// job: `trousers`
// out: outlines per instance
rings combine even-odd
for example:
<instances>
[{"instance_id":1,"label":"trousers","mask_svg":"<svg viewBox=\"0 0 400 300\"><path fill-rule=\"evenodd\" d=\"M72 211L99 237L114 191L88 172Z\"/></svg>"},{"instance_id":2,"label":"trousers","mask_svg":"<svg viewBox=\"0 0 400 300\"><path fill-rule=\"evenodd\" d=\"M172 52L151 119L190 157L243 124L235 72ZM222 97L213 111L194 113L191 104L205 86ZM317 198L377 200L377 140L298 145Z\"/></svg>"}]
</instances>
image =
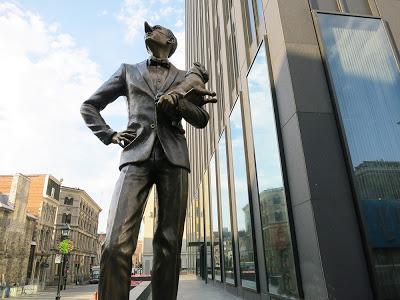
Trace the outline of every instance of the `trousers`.
<instances>
[{"instance_id":1,"label":"trousers","mask_svg":"<svg viewBox=\"0 0 400 300\"><path fill-rule=\"evenodd\" d=\"M152 300L175 300L177 296L181 259L180 258L187 204L188 184L188 170L172 165L166 157L160 142L156 140L149 159L143 162L125 165L122 169L113 194L108 217L106 238L103 247L100 264L99 300L129 300L132 263L132 256L135 250L141 223L146 205L148 195L154 183L157 191L157 218L153 242L153 265L151 277L152 295Z\"/></svg>"}]
</instances>

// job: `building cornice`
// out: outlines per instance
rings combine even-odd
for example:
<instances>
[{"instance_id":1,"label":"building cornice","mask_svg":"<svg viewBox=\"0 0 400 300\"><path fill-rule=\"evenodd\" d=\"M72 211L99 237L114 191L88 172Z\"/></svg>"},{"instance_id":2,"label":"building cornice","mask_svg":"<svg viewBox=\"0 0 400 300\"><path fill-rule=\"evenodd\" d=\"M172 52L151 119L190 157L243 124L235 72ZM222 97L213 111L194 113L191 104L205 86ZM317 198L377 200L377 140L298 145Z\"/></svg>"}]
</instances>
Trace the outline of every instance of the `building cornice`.
<instances>
[{"instance_id":1,"label":"building cornice","mask_svg":"<svg viewBox=\"0 0 400 300\"><path fill-rule=\"evenodd\" d=\"M97 203L85 190L78 188L69 187L65 186L61 186L61 191L69 191L67 190L74 192L78 192L84 195L86 200L87 198L91 204L93 204L99 211L99 212L103 210L101 208Z\"/></svg>"}]
</instances>

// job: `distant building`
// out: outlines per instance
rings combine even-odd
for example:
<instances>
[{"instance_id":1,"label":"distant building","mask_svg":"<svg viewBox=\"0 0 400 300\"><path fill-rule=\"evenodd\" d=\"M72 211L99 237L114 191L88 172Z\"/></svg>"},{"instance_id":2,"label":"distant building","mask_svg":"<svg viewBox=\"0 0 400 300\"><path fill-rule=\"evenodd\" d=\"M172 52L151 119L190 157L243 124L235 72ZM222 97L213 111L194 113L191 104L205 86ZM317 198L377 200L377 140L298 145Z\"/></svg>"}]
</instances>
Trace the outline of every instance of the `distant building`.
<instances>
[{"instance_id":1,"label":"distant building","mask_svg":"<svg viewBox=\"0 0 400 300\"><path fill-rule=\"evenodd\" d=\"M54 242L53 244L55 231L54 225L59 204L60 190L61 182L50 174L39 174L37 175L28 175L31 181L27 209L34 215L38 217L38 224L36 230L36 243L37 243L35 251L34 268L33 272L35 281L39 281L43 286L46 285L50 277L49 268L54 260L56 252Z\"/></svg>"},{"instance_id":2,"label":"distant building","mask_svg":"<svg viewBox=\"0 0 400 300\"><path fill-rule=\"evenodd\" d=\"M132 268L138 268L142 267L142 264L143 240L139 240L138 239L137 244L133 257L132 255Z\"/></svg>"},{"instance_id":3,"label":"distant building","mask_svg":"<svg viewBox=\"0 0 400 300\"><path fill-rule=\"evenodd\" d=\"M157 215L157 195L156 190L154 187L150 192L148 198L145 210L143 217L143 227L142 262L142 266L144 274L150 274L152 269L153 261L153 242L154 232L156 227ZM186 232L184 232L181 251L181 271L186 273L187 265L187 251L186 236Z\"/></svg>"},{"instance_id":4,"label":"distant building","mask_svg":"<svg viewBox=\"0 0 400 300\"><path fill-rule=\"evenodd\" d=\"M27 208L30 183L30 179L23 175L17 174L13 176L0 176L0 285L6 285L10 286L17 285L24 285L30 283L33 278L34 257L36 242L34 241L37 222L38 218L28 212Z\"/></svg>"},{"instance_id":5,"label":"distant building","mask_svg":"<svg viewBox=\"0 0 400 300\"><path fill-rule=\"evenodd\" d=\"M97 261L100 265L101 254L103 245L105 240L106 234L107 233L98 233L98 240L97 257Z\"/></svg>"},{"instance_id":6,"label":"distant building","mask_svg":"<svg viewBox=\"0 0 400 300\"><path fill-rule=\"evenodd\" d=\"M71 229L69 238L73 243L73 249L68 256L68 263L67 268L68 276L67 283L76 282L77 280L84 281L89 279L91 266L99 265L98 257L99 241L97 232L99 215L101 209L97 203L82 189L62 186L60 194L60 204L57 216L56 222L55 245L58 245L61 235L60 227L64 224L69 224ZM53 260L51 266L52 283L57 283L59 271L59 264L56 265Z\"/></svg>"},{"instance_id":7,"label":"distant building","mask_svg":"<svg viewBox=\"0 0 400 300\"><path fill-rule=\"evenodd\" d=\"M369 199L372 200L389 200L400 199L400 161L388 161L380 160L378 161L364 161L354 168L355 183L360 192L359 198L363 200Z\"/></svg>"},{"instance_id":8,"label":"distant building","mask_svg":"<svg viewBox=\"0 0 400 300\"><path fill-rule=\"evenodd\" d=\"M143 237L142 254L142 258L143 272L149 275L152 269L153 259L153 247L152 243L155 229L155 196L156 198L155 187L150 192L148 198L145 211L143 217Z\"/></svg>"},{"instance_id":9,"label":"distant building","mask_svg":"<svg viewBox=\"0 0 400 300\"><path fill-rule=\"evenodd\" d=\"M59 204L60 182L56 178L49 174L37 174L33 175L19 175L19 178L28 178L29 182L28 186L29 191L27 195L26 210L37 219L36 227L32 241L30 252L32 264L28 271L29 281L33 283L40 283L43 288L49 277L49 267L54 258L55 254L53 241L54 237L54 224ZM2 186L2 192L7 194L7 189L11 188L14 175L5 175L1 176ZM9 248L6 252L9 253Z\"/></svg>"}]
</instances>

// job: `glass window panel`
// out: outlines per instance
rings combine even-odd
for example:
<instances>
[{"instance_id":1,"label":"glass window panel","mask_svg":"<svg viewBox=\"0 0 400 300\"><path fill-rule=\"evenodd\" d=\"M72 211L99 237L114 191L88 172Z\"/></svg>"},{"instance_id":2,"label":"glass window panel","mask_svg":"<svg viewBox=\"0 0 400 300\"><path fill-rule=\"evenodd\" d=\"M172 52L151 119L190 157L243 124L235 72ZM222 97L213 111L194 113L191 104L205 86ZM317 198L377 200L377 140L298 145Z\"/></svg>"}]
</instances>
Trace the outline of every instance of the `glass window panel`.
<instances>
[{"instance_id":1,"label":"glass window panel","mask_svg":"<svg viewBox=\"0 0 400 300\"><path fill-rule=\"evenodd\" d=\"M220 246L219 223L218 218L219 214L218 213L218 209L217 182L215 164L215 156L213 156L210 162L210 182L211 198L212 220L212 240L213 250L214 276L215 280L221 281L221 267Z\"/></svg>"},{"instance_id":2,"label":"glass window panel","mask_svg":"<svg viewBox=\"0 0 400 300\"><path fill-rule=\"evenodd\" d=\"M259 22L263 21L263 0L256 0L257 5L258 21Z\"/></svg>"},{"instance_id":3,"label":"glass window panel","mask_svg":"<svg viewBox=\"0 0 400 300\"><path fill-rule=\"evenodd\" d=\"M201 182L199 185L198 193L199 201L199 233L200 241L203 242L204 240L204 205L203 190L203 186Z\"/></svg>"},{"instance_id":4,"label":"glass window panel","mask_svg":"<svg viewBox=\"0 0 400 300\"><path fill-rule=\"evenodd\" d=\"M256 37L255 24L254 17L255 17L254 13L253 4L253 0L247 0L247 5L248 23L248 27L249 33L248 31L249 39L249 43L251 44Z\"/></svg>"},{"instance_id":5,"label":"glass window panel","mask_svg":"<svg viewBox=\"0 0 400 300\"><path fill-rule=\"evenodd\" d=\"M268 284L270 293L294 298L299 296L298 291L296 273L291 236L289 227L285 188L284 188L275 118L266 51L264 43L260 48L248 75L249 100L250 104L257 176L263 236L264 252L268 274Z\"/></svg>"},{"instance_id":6,"label":"glass window panel","mask_svg":"<svg viewBox=\"0 0 400 300\"><path fill-rule=\"evenodd\" d=\"M212 255L211 244L211 234L210 211L210 197L208 172L207 170L204 174L203 178L204 200L204 208L205 230L205 244L206 258L207 274L208 278L212 279L212 260L211 253Z\"/></svg>"},{"instance_id":7,"label":"glass window panel","mask_svg":"<svg viewBox=\"0 0 400 300\"><path fill-rule=\"evenodd\" d=\"M232 144L233 166L234 183L238 232L239 252L241 280L242 286L253 289L257 289L256 280L255 260L254 256L252 226L247 179L243 133L241 110L241 100L239 97L230 116L230 129Z\"/></svg>"},{"instance_id":8,"label":"glass window panel","mask_svg":"<svg viewBox=\"0 0 400 300\"><path fill-rule=\"evenodd\" d=\"M378 19L324 14L317 14L328 67L349 152L356 192L366 234L380 299L394 299L399 297L400 293L400 149L400 77L399 68L382 21Z\"/></svg>"},{"instance_id":9,"label":"glass window panel","mask_svg":"<svg viewBox=\"0 0 400 300\"><path fill-rule=\"evenodd\" d=\"M219 165L220 179L221 199L222 229L223 254L224 258L224 274L225 282L235 284L234 264L233 247L231 226L230 205L229 189L228 180L227 164L226 147L225 132L222 133L219 143Z\"/></svg>"},{"instance_id":10,"label":"glass window panel","mask_svg":"<svg viewBox=\"0 0 400 300\"><path fill-rule=\"evenodd\" d=\"M200 233L200 242L202 242L201 246L198 247L199 251L200 259L200 275L204 280L205 278L205 274L206 270L205 269L206 265L205 256L204 238L205 238L204 234L205 229L204 224L204 205L203 190L203 186L201 182L199 185L198 195L199 199L199 209L200 223L199 227Z\"/></svg>"}]
</instances>

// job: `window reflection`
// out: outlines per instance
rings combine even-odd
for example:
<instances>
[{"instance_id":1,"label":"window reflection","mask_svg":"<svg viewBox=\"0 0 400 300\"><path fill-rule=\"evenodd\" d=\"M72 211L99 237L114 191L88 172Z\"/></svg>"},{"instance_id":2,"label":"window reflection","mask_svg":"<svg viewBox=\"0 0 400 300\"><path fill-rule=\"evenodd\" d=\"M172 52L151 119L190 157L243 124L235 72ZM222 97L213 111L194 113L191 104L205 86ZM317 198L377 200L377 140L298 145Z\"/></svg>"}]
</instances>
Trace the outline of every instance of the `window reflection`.
<instances>
[{"instance_id":1,"label":"window reflection","mask_svg":"<svg viewBox=\"0 0 400 300\"><path fill-rule=\"evenodd\" d=\"M231 229L230 206L230 200L228 186L227 159L226 154L226 150L225 131L221 136L218 149L219 151L219 165L220 179L221 199L222 229L222 235L224 262L224 274L226 282L234 284L235 283L234 270L234 259L233 252L232 233Z\"/></svg>"},{"instance_id":2,"label":"window reflection","mask_svg":"<svg viewBox=\"0 0 400 300\"><path fill-rule=\"evenodd\" d=\"M255 154L257 177L264 248L264 252L268 274L269 293L291 297L298 297L298 290L292 244L289 225L286 199L281 168L281 163L277 137L268 66L267 64L265 46L261 45L247 78L249 91L249 97Z\"/></svg>"},{"instance_id":3,"label":"window reflection","mask_svg":"<svg viewBox=\"0 0 400 300\"><path fill-rule=\"evenodd\" d=\"M238 233L239 251L241 279L242 285L252 289L256 289L256 275L254 254L251 216L248 193L245 156L243 134L241 111L241 102L239 97L230 116L230 129L232 144L233 164L234 184L236 204L237 221Z\"/></svg>"},{"instance_id":4,"label":"window reflection","mask_svg":"<svg viewBox=\"0 0 400 300\"><path fill-rule=\"evenodd\" d=\"M212 212L212 248L214 268L214 279L220 281L221 281L221 268L220 245L219 229L218 216L218 210L217 185L216 177L215 160L215 156L213 156L210 162L210 166L209 170L210 174L210 186L211 198L210 200Z\"/></svg>"},{"instance_id":5,"label":"window reflection","mask_svg":"<svg viewBox=\"0 0 400 300\"><path fill-rule=\"evenodd\" d=\"M205 234L206 258L207 274L208 278L212 279L212 260L211 253L212 255L211 244L211 233L210 212L210 199L209 194L210 196L209 185L208 176L208 172L207 170L204 174L203 178L204 198L204 202Z\"/></svg>"},{"instance_id":6,"label":"window reflection","mask_svg":"<svg viewBox=\"0 0 400 300\"><path fill-rule=\"evenodd\" d=\"M256 37L256 35L255 23L254 18L255 18L253 4L253 0L247 0L247 5L248 23L248 36L250 45L255 39Z\"/></svg>"},{"instance_id":7,"label":"window reflection","mask_svg":"<svg viewBox=\"0 0 400 300\"><path fill-rule=\"evenodd\" d=\"M400 124L400 82L399 69L382 21L378 19L322 14L317 14L318 17L328 65L344 132L350 155L356 191L368 241L380 299L397 299L400 294Z\"/></svg>"}]
</instances>

